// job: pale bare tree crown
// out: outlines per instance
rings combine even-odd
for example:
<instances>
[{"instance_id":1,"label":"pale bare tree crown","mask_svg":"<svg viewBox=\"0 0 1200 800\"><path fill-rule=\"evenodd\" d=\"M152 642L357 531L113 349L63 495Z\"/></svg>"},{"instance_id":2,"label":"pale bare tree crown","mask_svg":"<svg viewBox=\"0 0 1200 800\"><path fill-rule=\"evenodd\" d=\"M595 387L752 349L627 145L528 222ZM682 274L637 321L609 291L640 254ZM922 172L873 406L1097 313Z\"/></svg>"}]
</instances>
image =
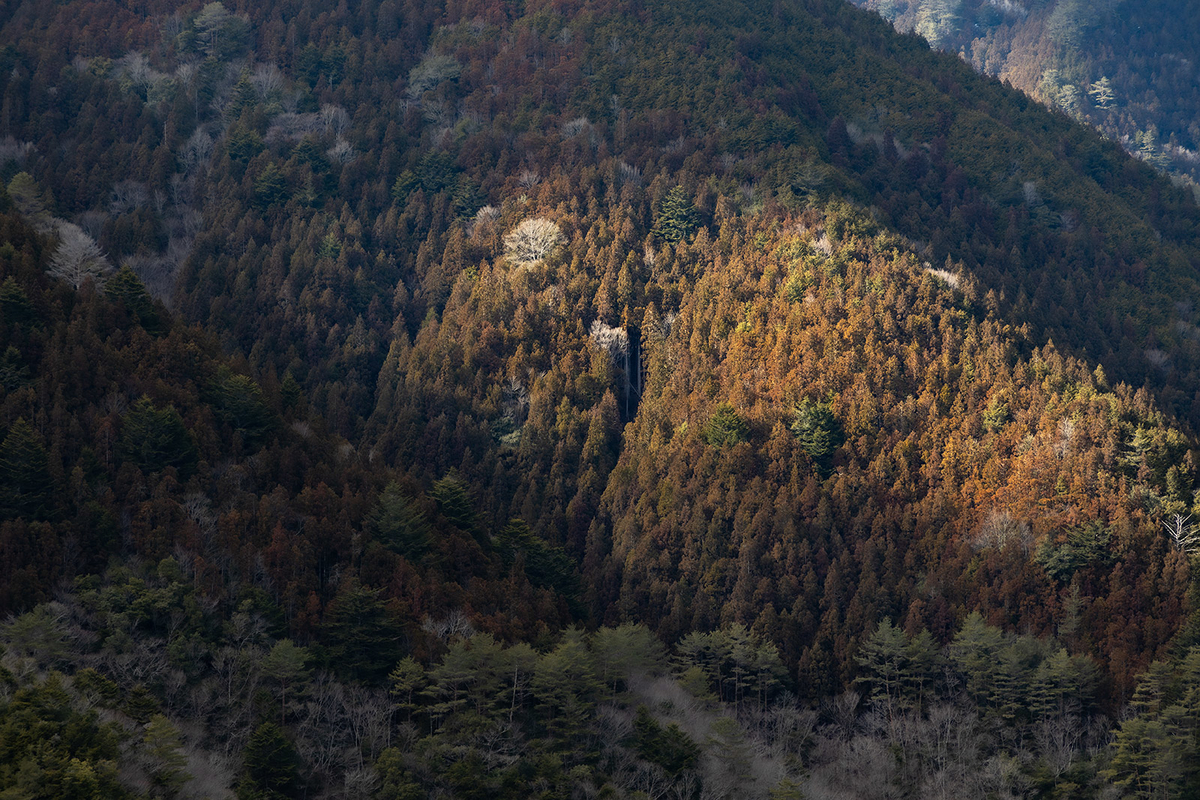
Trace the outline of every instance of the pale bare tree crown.
<instances>
[{"instance_id":1,"label":"pale bare tree crown","mask_svg":"<svg viewBox=\"0 0 1200 800\"><path fill-rule=\"evenodd\" d=\"M556 224L546 218L536 217L525 220L504 237L504 253L506 258L515 265L525 267L535 265L553 253L564 241L563 235Z\"/></svg>"}]
</instances>

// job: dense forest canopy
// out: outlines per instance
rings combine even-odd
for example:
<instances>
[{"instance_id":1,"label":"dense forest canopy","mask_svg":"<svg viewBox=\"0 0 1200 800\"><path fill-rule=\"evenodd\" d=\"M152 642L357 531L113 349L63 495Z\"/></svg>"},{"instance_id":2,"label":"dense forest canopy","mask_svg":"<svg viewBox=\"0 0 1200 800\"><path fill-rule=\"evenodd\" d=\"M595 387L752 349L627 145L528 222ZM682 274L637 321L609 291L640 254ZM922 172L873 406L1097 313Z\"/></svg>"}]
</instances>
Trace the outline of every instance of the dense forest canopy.
<instances>
[{"instance_id":1,"label":"dense forest canopy","mask_svg":"<svg viewBox=\"0 0 1200 800\"><path fill-rule=\"evenodd\" d=\"M1200 382L1196 198L1094 131L841 1L362 4L7 2L0 20L0 581L1 789L22 796L513 796L792 797L861 796L1096 796L1107 783L1146 797L1194 790L1199 621L1193 576Z\"/></svg>"}]
</instances>

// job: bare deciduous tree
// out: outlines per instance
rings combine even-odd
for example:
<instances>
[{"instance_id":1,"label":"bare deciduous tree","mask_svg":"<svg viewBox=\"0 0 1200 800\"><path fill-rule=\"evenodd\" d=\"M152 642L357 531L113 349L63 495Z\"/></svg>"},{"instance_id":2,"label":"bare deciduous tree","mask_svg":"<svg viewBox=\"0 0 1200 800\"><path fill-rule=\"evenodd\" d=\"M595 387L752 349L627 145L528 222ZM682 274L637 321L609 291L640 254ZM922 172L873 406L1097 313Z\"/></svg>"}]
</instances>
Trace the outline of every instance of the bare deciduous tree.
<instances>
[{"instance_id":1,"label":"bare deciduous tree","mask_svg":"<svg viewBox=\"0 0 1200 800\"><path fill-rule=\"evenodd\" d=\"M113 271L113 267L93 239L77 225L60 221L58 225L59 244L52 257L47 272L53 277L67 281L77 290L89 279L101 285L106 276Z\"/></svg>"},{"instance_id":2,"label":"bare deciduous tree","mask_svg":"<svg viewBox=\"0 0 1200 800\"><path fill-rule=\"evenodd\" d=\"M518 267L532 267L550 255L563 244L564 238L558 226L549 220L541 217L536 217L525 220L504 237L505 257Z\"/></svg>"},{"instance_id":3,"label":"bare deciduous tree","mask_svg":"<svg viewBox=\"0 0 1200 800\"><path fill-rule=\"evenodd\" d=\"M1171 520L1163 520L1162 524L1176 548L1188 555L1195 553L1200 547L1200 535L1197 531L1197 525L1188 525L1191 515L1183 515L1175 514Z\"/></svg>"},{"instance_id":4,"label":"bare deciduous tree","mask_svg":"<svg viewBox=\"0 0 1200 800\"><path fill-rule=\"evenodd\" d=\"M340 137L350 125L350 117L346 110L341 106L330 104L324 104L320 110L320 118L326 134L332 134Z\"/></svg>"},{"instance_id":5,"label":"bare deciduous tree","mask_svg":"<svg viewBox=\"0 0 1200 800\"><path fill-rule=\"evenodd\" d=\"M284 78L282 73L274 63L259 64L254 70L249 80L261 99L265 100L277 93L282 91L284 87Z\"/></svg>"},{"instance_id":6,"label":"bare deciduous tree","mask_svg":"<svg viewBox=\"0 0 1200 800\"><path fill-rule=\"evenodd\" d=\"M189 172L198 167L206 166L214 148L214 142L211 136L202 128L197 128L184 145L180 152L179 159L185 171Z\"/></svg>"},{"instance_id":7,"label":"bare deciduous tree","mask_svg":"<svg viewBox=\"0 0 1200 800\"><path fill-rule=\"evenodd\" d=\"M1029 526L1026 522L1014 518L1006 511L993 509L982 522L972 542L973 547L978 550L989 548L1003 548L1006 544L1014 543L1019 545L1026 554L1033 544L1033 537Z\"/></svg>"},{"instance_id":8,"label":"bare deciduous tree","mask_svg":"<svg viewBox=\"0 0 1200 800\"><path fill-rule=\"evenodd\" d=\"M339 136L333 146L328 150L326 154L332 162L336 163L345 164L349 163L355 159L356 153L352 145L346 140Z\"/></svg>"},{"instance_id":9,"label":"bare deciduous tree","mask_svg":"<svg viewBox=\"0 0 1200 800\"><path fill-rule=\"evenodd\" d=\"M6 136L0 139L0 166L11 161L20 164L29 156L34 152L34 145L30 142L19 141L10 136Z\"/></svg>"},{"instance_id":10,"label":"bare deciduous tree","mask_svg":"<svg viewBox=\"0 0 1200 800\"><path fill-rule=\"evenodd\" d=\"M532 188L540 182L540 175L537 170L529 169L525 169L518 175L518 183L524 188Z\"/></svg>"},{"instance_id":11,"label":"bare deciduous tree","mask_svg":"<svg viewBox=\"0 0 1200 800\"><path fill-rule=\"evenodd\" d=\"M133 180L124 180L115 184L110 193L109 212L115 214L120 214L136 210L145 206L149 201L150 196L146 184Z\"/></svg>"},{"instance_id":12,"label":"bare deciduous tree","mask_svg":"<svg viewBox=\"0 0 1200 800\"><path fill-rule=\"evenodd\" d=\"M436 636L443 641L449 641L455 638L469 638L474 635L476 631L464 613L458 609L454 609L444 618L440 620L435 620L431 617L427 616L422 625L424 630Z\"/></svg>"},{"instance_id":13,"label":"bare deciduous tree","mask_svg":"<svg viewBox=\"0 0 1200 800\"><path fill-rule=\"evenodd\" d=\"M595 345L601 349L606 351L615 362L619 360L629 353L629 339L625 330L618 327L610 327L598 319L593 321L589 334L590 338Z\"/></svg>"}]
</instances>

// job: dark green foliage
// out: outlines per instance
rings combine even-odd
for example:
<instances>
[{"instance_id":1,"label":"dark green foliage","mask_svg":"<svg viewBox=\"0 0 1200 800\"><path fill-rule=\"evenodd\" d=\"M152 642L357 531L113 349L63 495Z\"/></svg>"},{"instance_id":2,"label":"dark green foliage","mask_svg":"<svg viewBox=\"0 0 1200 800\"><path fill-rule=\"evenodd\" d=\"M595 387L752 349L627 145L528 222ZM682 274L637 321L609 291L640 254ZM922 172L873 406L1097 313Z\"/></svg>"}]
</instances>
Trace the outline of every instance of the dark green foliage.
<instances>
[{"instance_id":1,"label":"dark green foliage","mask_svg":"<svg viewBox=\"0 0 1200 800\"><path fill-rule=\"evenodd\" d=\"M404 170L396 179L392 186L391 191L392 196L398 204L403 205L411 194L421 187L421 180L412 170Z\"/></svg>"},{"instance_id":2,"label":"dark green foliage","mask_svg":"<svg viewBox=\"0 0 1200 800\"><path fill-rule=\"evenodd\" d=\"M258 104L258 97L257 92L249 79L249 76L244 70L233 90L233 96L230 101L228 114L233 118L238 117L245 109L252 108Z\"/></svg>"},{"instance_id":3,"label":"dark green foliage","mask_svg":"<svg viewBox=\"0 0 1200 800\"><path fill-rule=\"evenodd\" d=\"M885 618L870 637L860 646L856 661L864 672L858 680L868 686L870 699L882 707L890 717L901 710L920 706L924 689L932 685L940 671L935 646L927 631L920 636L911 638Z\"/></svg>"},{"instance_id":4,"label":"dark green foliage","mask_svg":"<svg viewBox=\"0 0 1200 800\"><path fill-rule=\"evenodd\" d=\"M380 776L381 784L376 796L381 800L423 800L428 796L419 783L414 780L410 771L405 768L403 754L397 748L388 748L381 753L375 767Z\"/></svg>"},{"instance_id":5,"label":"dark green foliage","mask_svg":"<svg viewBox=\"0 0 1200 800\"><path fill-rule=\"evenodd\" d=\"M230 159L242 162L247 162L264 149L262 137L256 132L244 127L237 127L229 132L226 144L226 150Z\"/></svg>"},{"instance_id":6,"label":"dark green foliage","mask_svg":"<svg viewBox=\"0 0 1200 800\"><path fill-rule=\"evenodd\" d=\"M686 191L680 186L675 186L669 191L660 204L652 232L665 241L673 244L688 239L700 225L699 215Z\"/></svg>"},{"instance_id":7,"label":"dark green foliage","mask_svg":"<svg viewBox=\"0 0 1200 800\"><path fill-rule=\"evenodd\" d=\"M243 435L248 443L258 443L276 428L278 421L277 416L266 404L261 388L249 377L234 373L223 365L210 385L209 392L210 401L218 418Z\"/></svg>"},{"instance_id":8,"label":"dark green foliage","mask_svg":"<svg viewBox=\"0 0 1200 800\"><path fill-rule=\"evenodd\" d=\"M0 387L11 391L26 383L30 377L31 373L21 356L20 352L15 346L9 345L0 358Z\"/></svg>"},{"instance_id":9,"label":"dark green foliage","mask_svg":"<svg viewBox=\"0 0 1200 800\"><path fill-rule=\"evenodd\" d=\"M153 694L145 685L138 683L131 690L122 696L120 709L132 719L139 723L145 724L155 715L159 713L160 709L159 703Z\"/></svg>"},{"instance_id":10,"label":"dark green foliage","mask_svg":"<svg viewBox=\"0 0 1200 800\"><path fill-rule=\"evenodd\" d=\"M739 622L722 629L709 633L692 632L683 637L676 646L678 666L685 672L692 668L700 669L720 699L739 705L749 700L755 702L760 709L766 706L768 699L780 689L785 671L776 646L749 631Z\"/></svg>"},{"instance_id":11,"label":"dark green foliage","mask_svg":"<svg viewBox=\"0 0 1200 800\"><path fill-rule=\"evenodd\" d=\"M322 67L327 80L332 86L340 83L345 74L346 52L340 43L333 42L322 55Z\"/></svg>"},{"instance_id":12,"label":"dark green foliage","mask_svg":"<svg viewBox=\"0 0 1200 800\"><path fill-rule=\"evenodd\" d=\"M453 159L448 153L441 151L431 151L424 156L417 167L416 176L425 192L435 193L454 185L458 171Z\"/></svg>"},{"instance_id":13,"label":"dark green foliage","mask_svg":"<svg viewBox=\"0 0 1200 800\"><path fill-rule=\"evenodd\" d=\"M465 481L456 473L452 472L434 483L428 495L437 503L438 512L448 521L462 531L470 533L476 532L477 515Z\"/></svg>"},{"instance_id":14,"label":"dark green foliage","mask_svg":"<svg viewBox=\"0 0 1200 800\"><path fill-rule=\"evenodd\" d=\"M988 432L995 432L1000 430L1010 419L1010 411L1008 405L1004 400L1002 396L998 395L993 397L983 414L982 419L984 429Z\"/></svg>"},{"instance_id":15,"label":"dark green foliage","mask_svg":"<svg viewBox=\"0 0 1200 800\"><path fill-rule=\"evenodd\" d=\"M322 172L328 170L330 165L320 142L314 137L310 135L303 138L292 151L291 158L294 162L310 166L314 172Z\"/></svg>"},{"instance_id":16,"label":"dark green foliage","mask_svg":"<svg viewBox=\"0 0 1200 800\"><path fill-rule=\"evenodd\" d=\"M724 447L746 441L749 431L748 425L744 418L728 403L720 403L702 432L706 442L715 447Z\"/></svg>"},{"instance_id":17,"label":"dark green foliage","mask_svg":"<svg viewBox=\"0 0 1200 800\"><path fill-rule=\"evenodd\" d=\"M1171 662L1155 662L1140 680L1131 705L1135 713L1121 724L1116 734L1110 764L1103 776L1132 797L1194 797L1200 789L1200 744L1196 738L1195 722L1200 714L1200 648L1193 647Z\"/></svg>"},{"instance_id":18,"label":"dark green foliage","mask_svg":"<svg viewBox=\"0 0 1200 800\"><path fill-rule=\"evenodd\" d=\"M0 518L8 519L18 516L26 516L36 519L45 518L51 511L53 503L53 482L50 474L47 454L36 432L24 418L18 418L12 425L0 446Z\"/></svg>"},{"instance_id":19,"label":"dark green foliage","mask_svg":"<svg viewBox=\"0 0 1200 800\"><path fill-rule=\"evenodd\" d=\"M396 482L391 482L380 495L377 506L368 519L373 532L385 546L413 562L420 559L429 551L431 527L428 519L412 498L405 495Z\"/></svg>"},{"instance_id":20,"label":"dark green foliage","mask_svg":"<svg viewBox=\"0 0 1200 800\"><path fill-rule=\"evenodd\" d=\"M10 275L0 285L0 313L4 322L11 324L29 324L35 320L35 311L24 288Z\"/></svg>"},{"instance_id":21,"label":"dark green foliage","mask_svg":"<svg viewBox=\"0 0 1200 800\"><path fill-rule=\"evenodd\" d=\"M823 471L828 471L830 459L843 440L841 429L832 411L832 404L828 402L818 402L805 397L795 408L793 420L790 427L801 447L818 466Z\"/></svg>"},{"instance_id":22,"label":"dark green foliage","mask_svg":"<svg viewBox=\"0 0 1200 800\"><path fill-rule=\"evenodd\" d=\"M287 697L289 688L295 689L297 684L303 685L309 674L307 666L310 656L306 648L295 645L291 639L282 639L275 644L262 662L263 673L279 683L281 695L281 722L287 718Z\"/></svg>"},{"instance_id":23,"label":"dark green foliage","mask_svg":"<svg viewBox=\"0 0 1200 800\"><path fill-rule=\"evenodd\" d=\"M153 300L139 277L127 266L122 266L117 272L105 281L104 290L107 295L122 303L129 312L148 333L159 334L164 331L163 322L154 306Z\"/></svg>"},{"instance_id":24,"label":"dark green foliage","mask_svg":"<svg viewBox=\"0 0 1200 800\"><path fill-rule=\"evenodd\" d=\"M316 252L317 258L336 260L340 254L342 249L342 243L335 234L331 232L324 237L318 247Z\"/></svg>"},{"instance_id":25,"label":"dark green foliage","mask_svg":"<svg viewBox=\"0 0 1200 800\"><path fill-rule=\"evenodd\" d=\"M280 396L284 409L291 409L296 407L302 398L303 394L300 385L289 370L284 376L280 386Z\"/></svg>"},{"instance_id":26,"label":"dark green foliage","mask_svg":"<svg viewBox=\"0 0 1200 800\"><path fill-rule=\"evenodd\" d=\"M256 202L261 209L266 209L286 202L289 195L287 180L284 174L274 162L269 162L255 182L254 189Z\"/></svg>"},{"instance_id":27,"label":"dark green foliage","mask_svg":"<svg viewBox=\"0 0 1200 800\"><path fill-rule=\"evenodd\" d=\"M578 746L578 740L585 732L601 687L595 673L593 658L586 648L578 631L570 630L553 650L539 659L532 681L532 690L537 700L536 709L545 723L546 734L552 747L570 752Z\"/></svg>"},{"instance_id":28,"label":"dark green foliage","mask_svg":"<svg viewBox=\"0 0 1200 800\"><path fill-rule=\"evenodd\" d=\"M575 564L562 548L553 547L535 535L525 521L512 518L496 537L495 543L498 554L506 568L517 562L523 563L525 574L533 585L551 589L568 598L577 597L579 590L579 578Z\"/></svg>"},{"instance_id":29,"label":"dark green foliage","mask_svg":"<svg viewBox=\"0 0 1200 800\"><path fill-rule=\"evenodd\" d=\"M382 682L401 656L400 636L402 630L381 599L379 590L370 588L351 580L339 593L327 610L322 627L325 663L346 680L376 684Z\"/></svg>"},{"instance_id":30,"label":"dark green foliage","mask_svg":"<svg viewBox=\"0 0 1200 800\"><path fill-rule=\"evenodd\" d=\"M120 689L117 684L92 668L86 668L76 672L73 678L73 689L87 700L91 704L111 708L116 706L120 698Z\"/></svg>"},{"instance_id":31,"label":"dark green foliage","mask_svg":"<svg viewBox=\"0 0 1200 800\"><path fill-rule=\"evenodd\" d=\"M321 53L314 43L310 42L303 46L295 60L295 74L298 80L304 81L310 88L316 84L320 74L321 66Z\"/></svg>"},{"instance_id":32,"label":"dark green foliage","mask_svg":"<svg viewBox=\"0 0 1200 800\"><path fill-rule=\"evenodd\" d=\"M682 772L695 766L701 752L699 746L675 723L671 723L664 728L654 718L645 706L639 706L634 721L632 738L634 747L641 757L663 768L669 776L676 777Z\"/></svg>"},{"instance_id":33,"label":"dark green foliage","mask_svg":"<svg viewBox=\"0 0 1200 800\"><path fill-rule=\"evenodd\" d=\"M198 456L193 438L177 411L172 405L162 409L156 408L148 397L142 397L122 418L121 436L118 445L118 452L121 458L132 461L148 474L172 467L184 478L188 477L196 467Z\"/></svg>"},{"instance_id":34,"label":"dark green foliage","mask_svg":"<svg viewBox=\"0 0 1200 800\"><path fill-rule=\"evenodd\" d=\"M182 743L179 730L162 714L154 714L146 725L143 742L147 758L147 767L156 796L171 798L178 796L179 790L193 777L183 769L187 763L187 757L179 751Z\"/></svg>"},{"instance_id":35,"label":"dark green foliage","mask_svg":"<svg viewBox=\"0 0 1200 800\"><path fill-rule=\"evenodd\" d=\"M299 773L299 760L294 748L282 730L272 722L263 722L256 728L247 745L244 755L245 776L236 789L239 800L273 800L298 797L303 789Z\"/></svg>"},{"instance_id":36,"label":"dark green foliage","mask_svg":"<svg viewBox=\"0 0 1200 800\"><path fill-rule=\"evenodd\" d=\"M242 54L252 42L251 31L248 21L229 12L221 2L212 2L203 6L197 14L190 19L186 28L178 36L176 42L178 47L185 52L200 52L213 62L222 62Z\"/></svg>"},{"instance_id":37,"label":"dark green foliage","mask_svg":"<svg viewBox=\"0 0 1200 800\"><path fill-rule=\"evenodd\" d=\"M461 217L472 217L483 204L484 199L476 183L467 175L463 174L456 180L452 194L452 202L455 213Z\"/></svg>"},{"instance_id":38,"label":"dark green foliage","mask_svg":"<svg viewBox=\"0 0 1200 800\"><path fill-rule=\"evenodd\" d=\"M18 690L9 701L0 701L0 788L0 796L31 800L101 800L131 796L117 779L117 761L120 757L119 736L113 725L100 725L95 711L77 712L59 674L53 673L41 684Z\"/></svg>"},{"instance_id":39,"label":"dark green foliage","mask_svg":"<svg viewBox=\"0 0 1200 800\"><path fill-rule=\"evenodd\" d=\"M1116 558L1110 544L1112 536L1111 530L1099 520L1070 528L1058 537L1047 537L1039 546L1033 559L1052 577L1061 582L1068 582L1077 571L1086 567L1108 565Z\"/></svg>"}]
</instances>

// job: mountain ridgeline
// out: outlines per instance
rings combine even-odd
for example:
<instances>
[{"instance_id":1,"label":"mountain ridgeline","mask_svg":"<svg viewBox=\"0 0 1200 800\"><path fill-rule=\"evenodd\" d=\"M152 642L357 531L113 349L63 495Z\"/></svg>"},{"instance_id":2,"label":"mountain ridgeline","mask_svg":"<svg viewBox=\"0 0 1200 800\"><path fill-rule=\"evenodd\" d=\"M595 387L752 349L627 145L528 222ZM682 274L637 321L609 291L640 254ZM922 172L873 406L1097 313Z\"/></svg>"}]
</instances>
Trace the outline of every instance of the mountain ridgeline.
<instances>
[{"instance_id":1,"label":"mountain ridgeline","mask_svg":"<svg viewBox=\"0 0 1200 800\"><path fill-rule=\"evenodd\" d=\"M1094 131L841 1L312 4L7 2L0 15L0 503L0 715L0 790L101 796L376 797L626 796L729 797L931 796L967 786L978 796L1096 796L1111 782L1140 797L1194 791L1199 631L1194 566L1200 384L1199 209L1193 196Z\"/></svg>"}]
</instances>

